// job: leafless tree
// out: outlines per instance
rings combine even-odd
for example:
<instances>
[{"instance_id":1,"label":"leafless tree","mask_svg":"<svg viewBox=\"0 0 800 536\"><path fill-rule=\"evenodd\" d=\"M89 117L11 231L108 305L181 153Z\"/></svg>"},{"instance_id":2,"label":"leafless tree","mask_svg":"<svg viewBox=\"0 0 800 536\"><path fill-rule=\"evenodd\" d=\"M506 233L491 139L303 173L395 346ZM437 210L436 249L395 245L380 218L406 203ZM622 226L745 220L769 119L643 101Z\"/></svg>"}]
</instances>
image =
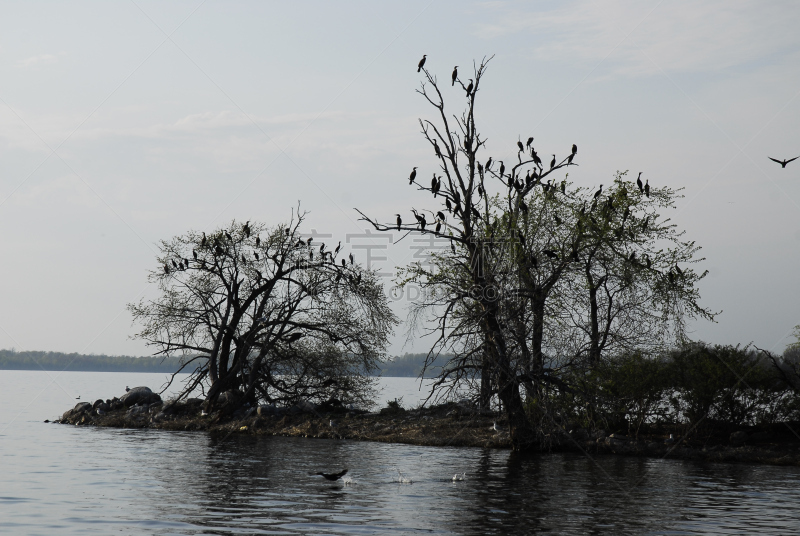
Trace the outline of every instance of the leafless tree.
<instances>
[{"instance_id":1,"label":"leafless tree","mask_svg":"<svg viewBox=\"0 0 800 536\"><path fill-rule=\"evenodd\" d=\"M370 394L371 380L368 374L384 355L389 335L397 321L388 307L388 301L375 274L356 263L338 258L339 250L325 249L325 245L302 239L299 230L305 214L296 213L288 224L270 228L260 223L233 223L208 234L192 231L161 243L157 267L148 278L158 286L159 296L128 306L134 318L142 327L137 336L156 348L156 355L183 355L185 371L191 372L191 381L186 384L182 397L199 386L207 388L206 407L211 409L222 392L233 390L244 400L289 403L303 400L322 401L334 396L345 402L366 403Z\"/></svg>"}]
</instances>

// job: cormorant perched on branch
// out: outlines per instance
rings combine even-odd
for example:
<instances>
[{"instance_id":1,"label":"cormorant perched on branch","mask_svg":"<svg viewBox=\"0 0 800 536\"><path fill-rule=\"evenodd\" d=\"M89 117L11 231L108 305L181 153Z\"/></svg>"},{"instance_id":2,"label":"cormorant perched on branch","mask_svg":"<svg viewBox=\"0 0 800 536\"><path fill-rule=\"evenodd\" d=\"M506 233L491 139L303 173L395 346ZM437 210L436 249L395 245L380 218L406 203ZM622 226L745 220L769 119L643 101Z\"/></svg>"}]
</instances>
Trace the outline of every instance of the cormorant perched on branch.
<instances>
[{"instance_id":1,"label":"cormorant perched on branch","mask_svg":"<svg viewBox=\"0 0 800 536\"><path fill-rule=\"evenodd\" d=\"M245 236L249 238L250 234L249 220L244 224L243 229ZM288 228L287 230L287 235L288 233Z\"/></svg>"},{"instance_id":2,"label":"cormorant perched on branch","mask_svg":"<svg viewBox=\"0 0 800 536\"><path fill-rule=\"evenodd\" d=\"M444 220L446 219L444 213L440 211L439 210L436 214L437 218L442 221L446 221Z\"/></svg>"},{"instance_id":3,"label":"cormorant perched on branch","mask_svg":"<svg viewBox=\"0 0 800 536\"><path fill-rule=\"evenodd\" d=\"M451 86L454 86L454 84L457 79L458 74L457 72L458 66L455 66L452 73L451 80L452 78L452 82Z\"/></svg>"},{"instance_id":4,"label":"cormorant perched on branch","mask_svg":"<svg viewBox=\"0 0 800 536\"><path fill-rule=\"evenodd\" d=\"M771 157L767 157L771 160L777 163L781 164L782 168L785 168L787 164L795 160L800 157L800 156L790 159L781 161Z\"/></svg>"},{"instance_id":5,"label":"cormorant perched on branch","mask_svg":"<svg viewBox=\"0 0 800 536\"><path fill-rule=\"evenodd\" d=\"M640 171L636 182L641 194L642 192L643 194L644 190L643 185L640 178L642 173Z\"/></svg>"},{"instance_id":6,"label":"cormorant perched on branch","mask_svg":"<svg viewBox=\"0 0 800 536\"><path fill-rule=\"evenodd\" d=\"M434 196L435 198L436 196L439 188L439 184L436 176L434 172L431 182L431 190Z\"/></svg>"},{"instance_id":7,"label":"cormorant perched on branch","mask_svg":"<svg viewBox=\"0 0 800 536\"><path fill-rule=\"evenodd\" d=\"M256 252L254 252L254 256L257 262L258 261L260 260L259 254Z\"/></svg>"},{"instance_id":8,"label":"cormorant perched on branch","mask_svg":"<svg viewBox=\"0 0 800 536\"><path fill-rule=\"evenodd\" d=\"M203 234L201 242L201 246L205 247L207 239L206 236L205 232L203 232Z\"/></svg>"},{"instance_id":9,"label":"cormorant perched on branch","mask_svg":"<svg viewBox=\"0 0 800 536\"><path fill-rule=\"evenodd\" d=\"M470 81L466 89L466 92L468 97L471 96L473 88L473 81L471 78Z\"/></svg>"},{"instance_id":10,"label":"cormorant perched on branch","mask_svg":"<svg viewBox=\"0 0 800 536\"><path fill-rule=\"evenodd\" d=\"M440 232L442 225L441 221L439 221L436 226L435 228L435 232L438 234Z\"/></svg>"},{"instance_id":11,"label":"cormorant perched on branch","mask_svg":"<svg viewBox=\"0 0 800 536\"><path fill-rule=\"evenodd\" d=\"M401 230L402 220L401 216L400 214L396 214L397 217L396 222L397 226L397 230L399 231Z\"/></svg>"},{"instance_id":12,"label":"cormorant perched on branch","mask_svg":"<svg viewBox=\"0 0 800 536\"><path fill-rule=\"evenodd\" d=\"M646 185L645 183L644 190L645 194L649 199L650 193L649 180L646 180Z\"/></svg>"},{"instance_id":13,"label":"cormorant perched on branch","mask_svg":"<svg viewBox=\"0 0 800 536\"><path fill-rule=\"evenodd\" d=\"M452 205L450 200L447 196L445 200L446 209L450 212L452 212Z\"/></svg>"},{"instance_id":14,"label":"cormorant perched on branch","mask_svg":"<svg viewBox=\"0 0 800 536\"><path fill-rule=\"evenodd\" d=\"M338 255L338 253L341 249L341 241L339 241L337 246L334 251L334 256L337 255Z\"/></svg>"},{"instance_id":15,"label":"cormorant perched on branch","mask_svg":"<svg viewBox=\"0 0 800 536\"><path fill-rule=\"evenodd\" d=\"M603 186L602 183L599 188L595 194L594 193L594 198L595 200L601 195Z\"/></svg>"},{"instance_id":16,"label":"cormorant perched on branch","mask_svg":"<svg viewBox=\"0 0 800 536\"><path fill-rule=\"evenodd\" d=\"M550 168L551 170L555 167L556 163L556 156L557 155L553 154L553 157L550 164Z\"/></svg>"},{"instance_id":17,"label":"cormorant perched on branch","mask_svg":"<svg viewBox=\"0 0 800 536\"><path fill-rule=\"evenodd\" d=\"M571 164L577 152L577 147L574 143L573 145L571 154L568 157L568 164Z\"/></svg>"},{"instance_id":18,"label":"cormorant perched on branch","mask_svg":"<svg viewBox=\"0 0 800 536\"><path fill-rule=\"evenodd\" d=\"M313 238L314 237L309 237L307 241L307 246L310 246L312 242Z\"/></svg>"},{"instance_id":19,"label":"cormorant perched on branch","mask_svg":"<svg viewBox=\"0 0 800 536\"><path fill-rule=\"evenodd\" d=\"M519 152L523 152L524 150L524 148L522 143L519 139L517 143L519 150Z\"/></svg>"},{"instance_id":20,"label":"cormorant perched on branch","mask_svg":"<svg viewBox=\"0 0 800 536\"><path fill-rule=\"evenodd\" d=\"M423 55L422 59L419 61L418 66L418 72L420 72L424 65L426 61L426 55Z\"/></svg>"},{"instance_id":21,"label":"cormorant perched on branch","mask_svg":"<svg viewBox=\"0 0 800 536\"><path fill-rule=\"evenodd\" d=\"M442 154L438 145L437 141L435 139L433 140L434 144L435 153L437 157L442 158Z\"/></svg>"},{"instance_id":22,"label":"cormorant perched on branch","mask_svg":"<svg viewBox=\"0 0 800 536\"><path fill-rule=\"evenodd\" d=\"M679 276L683 276L684 275L682 270L681 270L677 264L675 265L675 269L677 273Z\"/></svg>"},{"instance_id":23,"label":"cormorant perched on branch","mask_svg":"<svg viewBox=\"0 0 800 536\"><path fill-rule=\"evenodd\" d=\"M169 275L170 271L168 264L165 263L163 269L164 267L164 270L165 274Z\"/></svg>"},{"instance_id":24,"label":"cormorant perched on branch","mask_svg":"<svg viewBox=\"0 0 800 536\"><path fill-rule=\"evenodd\" d=\"M346 266L346 262L344 258L342 258L341 261L341 266L344 267Z\"/></svg>"},{"instance_id":25,"label":"cormorant perched on branch","mask_svg":"<svg viewBox=\"0 0 800 536\"><path fill-rule=\"evenodd\" d=\"M349 255L350 264L353 265L354 263L354 256L351 252Z\"/></svg>"},{"instance_id":26,"label":"cormorant perched on branch","mask_svg":"<svg viewBox=\"0 0 800 536\"><path fill-rule=\"evenodd\" d=\"M530 137L527 139L526 146L528 148L530 148L533 141L534 141L534 137Z\"/></svg>"},{"instance_id":27,"label":"cormorant perched on branch","mask_svg":"<svg viewBox=\"0 0 800 536\"><path fill-rule=\"evenodd\" d=\"M501 177L501 179L504 174L505 168L503 161L500 161L500 167L499 172Z\"/></svg>"},{"instance_id":28,"label":"cormorant perched on branch","mask_svg":"<svg viewBox=\"0 0 800 536\"><path fill-rule=\"evenodd\" d=\"M409 177L409 185L413 184L416 176L416 173L417 167L414 167Z\"/></svg>"},{"instance_id":29,"label":"cormorant perched on branch","mask_svg":"<svg viewBox=\"0 0 800 536\"><path fill-rule=\"evenodd\" d=\"M232 237L228 231L225 231L224 233L226 238L230 241L233 241Z\"/></svg>"},{"instance_id":30,"label":"cormorant perched on branch","mask_svg":"<svg viewBox=\"0 0 800 536\"><path fill-rule=\"evenodd\" d=\"M492 157L489 157L489 158L485 164L484 167L486 170L488 172L493 162Z\"/></svg>"}]
</instances>

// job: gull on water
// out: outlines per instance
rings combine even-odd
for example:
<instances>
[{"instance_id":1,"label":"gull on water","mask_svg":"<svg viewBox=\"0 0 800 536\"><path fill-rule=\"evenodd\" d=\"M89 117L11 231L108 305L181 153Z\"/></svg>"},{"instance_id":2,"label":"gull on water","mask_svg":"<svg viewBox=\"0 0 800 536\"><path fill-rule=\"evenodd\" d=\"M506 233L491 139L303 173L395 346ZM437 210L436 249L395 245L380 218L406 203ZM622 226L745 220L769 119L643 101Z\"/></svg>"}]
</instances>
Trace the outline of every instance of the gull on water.
<instances>
[{"instance_id":1,"label":"gull on water","mask_svg":"<svg viewBox=\"0 0 800 536\"><path fill-rule=\"evenodd\" d=\"M465 479L466 473L464 472L460 474L456 473L456 475L455 473L452 479L453 482L460 481L464 481Z\"/></svg>"}]
</instances>

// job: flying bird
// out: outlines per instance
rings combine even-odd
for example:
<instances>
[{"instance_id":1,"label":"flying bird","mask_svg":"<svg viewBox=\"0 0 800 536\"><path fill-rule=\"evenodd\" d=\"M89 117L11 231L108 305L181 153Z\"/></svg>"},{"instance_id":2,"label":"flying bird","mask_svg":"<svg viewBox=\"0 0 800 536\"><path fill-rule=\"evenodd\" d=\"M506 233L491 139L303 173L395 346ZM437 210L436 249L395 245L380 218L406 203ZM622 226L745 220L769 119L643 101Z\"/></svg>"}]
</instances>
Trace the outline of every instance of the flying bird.
<instances>
[{"instance_id":1,"label":"flying bird","mask_svg":"<svg viewBox=\"0 0 800 536\"><path fill-rule=\"evenodd\" d=\"M795 160L800 157L796 157L791 159L781 161L771 157L767 157L771 160L777 163L781 164L782 168L785 168L787 164Z\"/></svg>"},{"instance_id":2,"label":"flying bird","mask_svg":"<svg viewBox=\"0 0 800 536\"><path fill-rule=\"evenodd\" d=\"M426 61L426 55L423 55L422 59L419 61L418 66L418 72L420 72L424 65Z\"/></svg>"},{"instance_id":3,"label":"flying bird","mask_svg":"<svg viewBox=\"0 0 800 536\"><path fill-rule=\"evenodd\" d=\"M452 82L451 86L454 86L455 81L457 80L458 74L457 72L458 66L455 66L452 73Z\"/></svg>"}]
</instances>

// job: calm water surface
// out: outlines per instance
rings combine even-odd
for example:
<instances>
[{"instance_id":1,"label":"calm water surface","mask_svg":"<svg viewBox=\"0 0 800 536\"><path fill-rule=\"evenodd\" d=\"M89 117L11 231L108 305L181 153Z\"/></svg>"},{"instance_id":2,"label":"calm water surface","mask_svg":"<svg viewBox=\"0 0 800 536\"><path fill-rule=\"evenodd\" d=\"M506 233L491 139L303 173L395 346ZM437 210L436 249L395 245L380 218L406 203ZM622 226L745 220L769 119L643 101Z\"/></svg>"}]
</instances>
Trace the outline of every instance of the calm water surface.
<instances>
[{"instance_id":1,"label":"calm water surface","mask_svg":"<svg viewBox=\"0 0 800 536\"><path fill-rule=\"evenodd\" d=\"M201 433L95 429L41 423L60 414L80 394L83 400L118 396L125 385L160 385L161 375L116 373L60 373L0 371L0 533L18 534L402 534L432 533L439 534L792 534L800 532L800 469L606 457L592 460L572 455L515 456L506 451L458 448L432 448L345 441L266 437L231 437L221 442ZM383 401L401 396L409 406L421 396L413 379L384 379ZM332 483L307 475L308 471L350 469L351 484ZM453 473L467 472L465 481L452 482ZM413 483L397 483L399 474Z\"/></svg>"}]
</instances>

